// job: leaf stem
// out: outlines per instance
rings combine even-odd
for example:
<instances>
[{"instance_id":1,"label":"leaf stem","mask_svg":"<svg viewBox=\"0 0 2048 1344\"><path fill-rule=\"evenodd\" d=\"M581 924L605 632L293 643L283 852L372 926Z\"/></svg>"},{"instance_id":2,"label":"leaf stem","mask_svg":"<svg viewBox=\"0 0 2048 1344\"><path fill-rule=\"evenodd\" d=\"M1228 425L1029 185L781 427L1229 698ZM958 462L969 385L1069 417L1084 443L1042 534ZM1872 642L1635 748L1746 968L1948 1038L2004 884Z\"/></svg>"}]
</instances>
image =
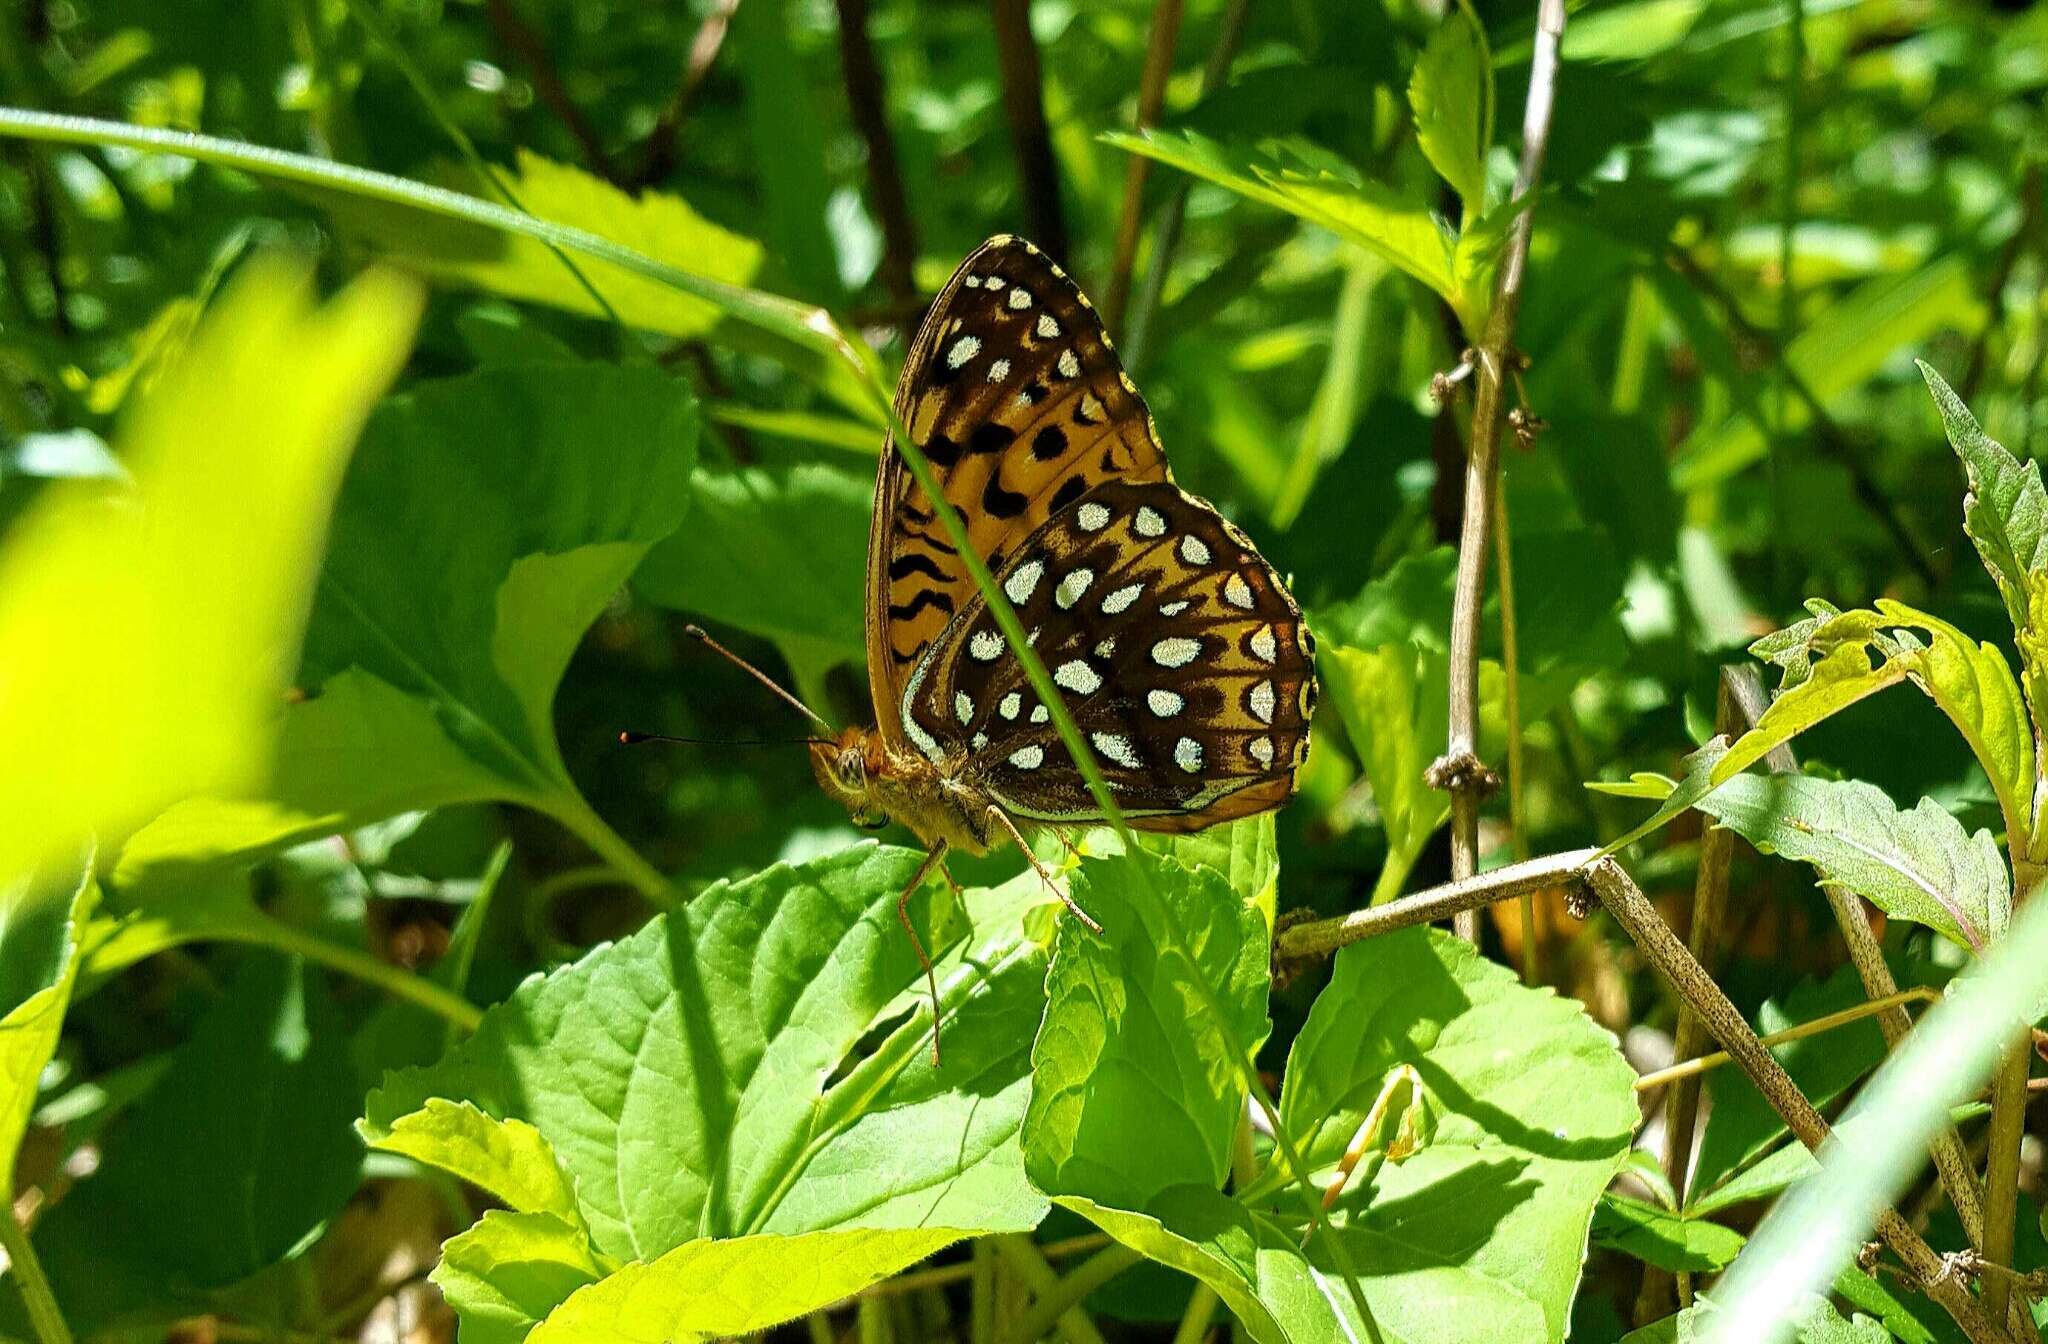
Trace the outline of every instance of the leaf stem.
<instances>
[{"instance_id":1,"label":"leaf stem","mask_svg":"<svg viewBox=\"0 0 2048 1344\"><path fill-rule=\"evenodd\" d=\"M1013 1233L1000 1235L990 1239L1002 1263L1038 1299L1056 1291L1059 1280L1030 1236ZM1072 1304L1052 1324L1067 1344L1106 1344L1104 1338L1084 1311Z\"/></svg>"},{"instance_id":2,"label":"leaf stem","mask_svg":"<svg viewBox=\"0 0 2048 1344\"><path fill-rule=\"evenodd\" d=\"M1187 1307L1172 1338L1171 1344L1202 1344L1220 1299L1215 1289L1200 1281L1194 1284Z\"/></svg>"},{"instance_id":3,"label":"leaf stem","mask_svg":"<svg viewBox=\"0 0 2048 1344\"><path fill-rule=\"evenodd\" d=\"M1017 1344L1030 1344L1039 1339L1070 1311L1075 1311L1087 1296L1144 1258L1140 1252L1118 1243L1104 1248L1038 1293L1033 1305L1008 1332L1008 1339Z\"/></svg>"},{"instance_id":4,"label":"leaf stem","mask_svg":"<svg viewBox=\"0 0 2048 1344\"><path fill-rule=\"evenodd\" d=\"M683 901L670 880L650 863L593 810L581 794L571 789L565 789L537 805L577 836L595 853L648 900L664 910L678 909Z\"/></svg>"},{"instance_id":5,"label":"leaf stem","mask_svg":"<svg viewBox=\"0 0 2048 1344\"><path fill-rule=\"evenodd\" d=\"M1989 1263L2004 1267L2013 1266L2014 1226L2018 1203L2022 1141L2024 1137L2030 1062L2033 1054L2031 1032L2024 1029L2006 1054L1994 1079L1984 1186L1984 1256ZM1983 1283L1985 1311L1996 1321L2006 1321L2012 1286L2003 1275L1992 1274Z\"/></svg>"},{"instance_id":6,"label":"leaf stem","mask_svg":"<svg viewBox=\"0 0 2048 1344\"><path fill-rule=\"evenodd\" d=\"M26 1231L17 1220L11 1205L0 1211L0 1249L5 1251L32 1326L41 1344L72 1344L72 1336L59 1308Z\"/></svg>"},{"instance_id":7,"label":"leaf stem","mask_svg":"<svg viewBox=\"0 0 2048 1344\"><path fill-rule=\"evenodd\" d=\"M267 947L283 953L302 955L313 962L376 987L439 1016L466 1033L477 1029L483 1012L460 995L427 978L381 960L365 952L324 939L267 914L255 911L246 919L221 929L213 935L222 940Z\"/></svg>"},{"instance_id":8,"label":"leaf stem","mask_svg":"<svg viewBox=\"0 0 2048 1344\"><path fill-rule=\"evenodd\" d=\"M1445 756L1432 771L1433 780L1452 794L1452 878L1470 878L1478 869L1478 809L1488 776L1477 756L1479 624L1498 476L1498 446L1513 335L1519 307L1532 227L1532 197L1539 181L1552 117L1562 35L1566 21L1565 0L1540 0L1523 128L1523 147L1511 200L1522 204L1512 223L1477 354L1477 388L1467 464L1450 644L1448 733ZM1456 921L1459 934L1477 941L1477 914L1466 913Z\"/></svg>"},{"instance_id":9,"label":"leaf stem","mask_svg":"<svg viewBox=\"0 0 2048 1344\"><path fill-rule=\"evenodd\" d=\"M1926 986L1916 986L1759 1037L1759 1044L1770 1047L1813 1036L1916 1002L1932 1003L1940 1001L1940 994ZM1647 1092L1671 1082L1697 1077L1729 1062L1732 1057L1724 1050L1705 1055L1690 1057L1663 1069L1639 1076L1634 1085L1636 1092Z\"/></svg>"}]
</instances>

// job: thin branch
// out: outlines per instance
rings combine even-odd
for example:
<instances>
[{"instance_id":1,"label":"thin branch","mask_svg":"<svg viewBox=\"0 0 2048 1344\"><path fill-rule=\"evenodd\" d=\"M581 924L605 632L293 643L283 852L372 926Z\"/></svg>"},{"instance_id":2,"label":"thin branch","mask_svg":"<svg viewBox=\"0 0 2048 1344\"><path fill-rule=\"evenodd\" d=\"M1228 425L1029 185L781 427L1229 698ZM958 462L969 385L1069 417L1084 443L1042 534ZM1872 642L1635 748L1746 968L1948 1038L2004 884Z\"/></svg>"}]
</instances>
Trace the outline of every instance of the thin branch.
<instances>
[{"instance_id":1,"label":"thin branch","mask_svg":"<svg viewBox=\"0 0 2048 1344\"><path fill-rule=\"evenodd\" d=\"M1040 53L1029 21L1029 0L991 0L1003 102L1020 174L1024 222L1034 242L1058 262L1072 264L1061 206L1058 176L1043 105Z\"/></svg>"},{"instance_id":2,"label":"thin branch","mask_svg":"<svg viewBox=\"0 0 2048 1344\"><path fill-rule=\"evenodd\" d=\"M1151 160L1142 154L1131 154L1126 157L1126 172L1111 274L1104 291L1102 310L1109 327L1120 328L1129 292L1140 228L1143 191ZM1155 0L1145 62L1142 72L1133 129L1142 132L1156 123L1162 109L1183 12L1183 0Z\"/></svg>"},{"instance_id":3,"label":"thin branch","mask_svg":"<svg viewBox=\"0 0 2048 1344\"><path fill-rule=\"evenodd\" d=\"M837 0L842 66L851 119L866 146L869 187L885 244L879 270L893 303L907 306L918 297L913 272L917 251L916 233L886 112L886 97L882 73L868 32L869 0Z\"/></svg>"},{"instance_id":4,"label":"thin branch","mask_svg":"<svg viewBox=\"0 0 2048 1344\"><path fill-rule=\"evenodd\" d=\"M1617 862L1603 858L1586 869L1587 880L1603 906L1617 919L1639 950L1692 1007L1798 1139L1810 1149L1818 1149L1830 1132L1828 1125L1715 982L1686 949ZM1926 1294L1946 1310L1973 1344L2007 1344L2008 1338L1961 1283L1943 1271L1944 1262L1896 1211L1886 1208L1879 1216L1875 1231L1918 1280Z\"/></svg>"},{"instance_id":5,"label":"thin branch","mask_svg":"<svg viewBox=\"0 0 2048 1344\"><path fill-rule=\"evenodd\" d=\"M1666 253L1668 263L1689 283L1714 303L1740 338L1765 354L1774 364L1786 387L1808 408L1814 432L1814 447L1822 456L1842 467L1850 475L1853 492L1860 504L1884 526L1894 546L1923 581L1933 585L1939 576L1921 543L1894 501L1877 481L1852 442L1805 379L1796 370L1775 338L1751 322L1732 295L1688 251L1675 247Z\"/></svg>"},{"instance_id":6,"label":"thin branch","mask_svg":"<svg viewBox=\"0 0 2048 1344\"><path fill-rule=\"evenodd\" d=\"M1429 771L1430 784L1452 793L1451 870L1453 878L1471 877L1478 867L1477 819L1480 801L1496 780L1477 757L1479 616L1484 594L1507 371L1531 235L1533 209L1529 202L1538 185L1551 122L1565 14L1564 0L1540 0L1523 128L1523 148L1511 199L1524 202L1511 227L1477 357L1477 393L1467 460L1457 576L1452 617L1449 681L1449 727L1446 753ZM1477 915L1467 915L1456 923L1461 935L1477 940Z\"/></svg>"},{"instance_id":7,"label":"thin branch","mask_svg":"<svg viewBox=\"0 0 2048 1344\"><path fill-rule=\"evenodd\" d=\"M1146 352L1150 326L1161 304L1166 277L1179 243L1192 181L1181 175L1154 225L1152 250L1143 286L1123 325L1121 340L1127 363L1135 369L1141 365ZM1242 37L1251 0L1229 0L1215 47L1204 70L1199 97L1206 98L1224 82Z\"/></svg>"},{"instance_id":8,"label":"thin branch","mask_svg":"<svg viewBox=\"0 0 2048 1344\"><path fill-rule=\"evenodd\" d=\"M1576 889L1582 881L1581 870L1599 851L1587 848L1542 857L1426 889L1395 901L1326 920L1282 924L1275 937L1274 950L1276 970L1282 976L1298 971L1305 963L1331 955L1343 947L1371 937L1420 924L1426 924L1528 893L1557 888Z\"/></svg>"},{"instance_id":9,"label":"thin branch","mask_svg":"<svg viewBox=\"0 0 2048 1344\"><path fill-rule=\"evenodd\" d=\"M2024 1029L2009 1048L1994 1078L1984 1185L1984 1258L1988 1265L2012 1266L2019 1195L2021 1148L2025 1132L2028 1078L2032 1053L2031 1033ZM1984 1307L1994 1320L2006 1320L2011 1301L2011 1282L1994 1274L1984 1282ZM2029 1335L2033 1337L2030 1312L2022 1312Z\"/></svg>"},{"instance_id":10,"label":"thin branch","mask_svg":"<svg viewBox=\"0 0 2048 1344\"><path fill-rule=\"evenodd\" d=\"M1972 402L1988 367L1990 346L2003 322L2006 312L2005 291L2030 236L2040 220L2043 202L2043 175L2040 161L2028 165L2019 190L2020 219L2001 253L1986 292L1986 314L1957 390L1964 403Z\"/></svg>"},{"instance_id":11,"label":"thin branch","mask_svg":"<svg viewBox=\"0 0 2048 1344\"><path fill-rule=\"evenodd\" d=\"M1531 856L1525 802L1526 785L1522 736L1519 652L1509 517L1504 489L1495 491L1494 541L1499 590L1506 739L1506 783L1509 805L1510 841L1515 861L1525 861ZM1524 893L1518 898L1523 982L1533 986L1541 982L1542 971L1533 893Z\"/></svg>"},{"instance_id":12,"label":"thin branch","mask_svg":"<svg viewBox=\"0 0 2048 1344\"><path fill-rule=\"evenodd\" d=\"M620 183L629 189L639 191L667 177L674 167L678 137L688 107L721 50L740 0L723 0L705 17L687 53L678 84L647 137L639 167Z\"/></svg>"},{"instance_id":13,"label":"thin branch","mask_svg":"<svg viewBox=\"0 0 2048 1344\"><path fill-rule=\"evenodd\" d=\"M1079 1305L1088 1295L1143 1259L1141 1253L1120 1244L1106 1247L1037 1295L1037 1301L1008 1332L1008 1338L1018 1344L1029 1344L1040 1339L1054 1324L1069 1312L1079 1310Z\"/></svg>"},{"instance_id":14,"label":"thin branch","mask_svg":"<svg viewBox=\"0 0 2048 1344\"><path fill-rule=\"evenodd\" d=\"M1939 992L1924 986L1915 986L1885 998L1866 1002L1759 1037L1760 1044L1771 1047L1810 1037L1875 1016L1879 1016L1913 1002L1936 1003L1942 1001ZM1639 1076L1633 1087L1639 1093L1652 1091L1667 1084L1697 1077L1724 1065L1733 1059L1726 1051L1717 1051L1707 1055L1687 1058L1663 1069Z\"/></svg>"},{"instance_id":15,"label":"thin branch","mask_svg":"<svg viewBox=\"0 0 2048 1344\"><path fill-rule=\"evenodd\" d=\"M1001 1262L1037 1299L1056 1291L1059 1280L1044 1258L1041 1250L1028 1236L1020 1234L1002 1234L991 1239ZM1104 1338L1085 1312L1076 1305L1069 1305L1053 1324L1060 1336L1070 1344L1106 1344Z\"/></svg>"},{"instance_id":16,"label":"thin branch","mask_svg":"<svg viewBox=\"0 0 2048 1344\"><path fill-rule=\"evenodd\" d=\"M576 140L590 168L608 181L616 181L614 170L596 130L563 86L546 43L518 12L512 0L484 0L487 16L500 41L524 63L533 81L536 94Z\"/></svg>"},{"instance_id":17,"label":"thin branch","mask_svg":"<svg viewBox=\"0 0 2048 1344\"><path fill-rule=\"evenodd\" d=\"M40 1344L72 1344L73 1338L60 1310L26 1231L18 1221L10 1202L9 1207L0 1207L0 1251L4 1251L9 1261L9 1270L22 1299L31 1326Z\"/></svg>"}]
</instances>

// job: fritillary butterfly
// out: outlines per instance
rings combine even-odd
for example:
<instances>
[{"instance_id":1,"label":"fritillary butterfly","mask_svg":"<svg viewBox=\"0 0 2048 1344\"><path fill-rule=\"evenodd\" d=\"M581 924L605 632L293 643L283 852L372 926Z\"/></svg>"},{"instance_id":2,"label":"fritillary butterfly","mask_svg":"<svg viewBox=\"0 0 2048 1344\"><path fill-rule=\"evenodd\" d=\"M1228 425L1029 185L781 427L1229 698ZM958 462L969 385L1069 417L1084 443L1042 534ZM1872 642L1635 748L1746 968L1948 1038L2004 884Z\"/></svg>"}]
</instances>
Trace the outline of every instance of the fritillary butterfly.
<instances>
[{"instance_id":1,"label":"fritillary butterfly","mask_svg":"<svg viewBox=\"0 0 2048 1344\"><path fill-rule=\"evenodd\" d=\"M1126 817L1141 830L1190 831L1278 807L1294 794L1316 696L1312 636L1288 590L1241 529L1173 484L1152 419L1088 299L1062 270L1029 241L998 235L970 254L938 296L909 351L894 405L1029 634ZM902 905L950 848L978 854L1007 839L1031 856L1021 831L1097 823L1101 812L926 498L891 442L879 464L869 545L866 649L876 724L811 746L818 782L864 826L902 821L929 849Z\"/></svg>"}]
</instances>

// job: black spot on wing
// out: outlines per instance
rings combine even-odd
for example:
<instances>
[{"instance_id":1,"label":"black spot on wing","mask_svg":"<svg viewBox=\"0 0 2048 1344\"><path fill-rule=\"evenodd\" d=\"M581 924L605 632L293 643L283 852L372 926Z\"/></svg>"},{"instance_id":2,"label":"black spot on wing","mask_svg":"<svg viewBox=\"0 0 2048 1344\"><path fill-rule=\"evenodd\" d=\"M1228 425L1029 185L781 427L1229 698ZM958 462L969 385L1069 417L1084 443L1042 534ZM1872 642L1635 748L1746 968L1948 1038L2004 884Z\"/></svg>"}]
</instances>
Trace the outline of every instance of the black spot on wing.
<instances>
[{"instance_id":1,"label":"black spot on wing","mask_svg":"<svg viewBox=\"0 0 2048 1344\"><path fill-rule=\"evenodd\" d=\"M894 619L907 620L913 617L927 606L932 606L949 615L955 611L954 604L950 596L932 589L921 589L909 603L890 606L889 611Z\"/></svg>"}]
</instances>

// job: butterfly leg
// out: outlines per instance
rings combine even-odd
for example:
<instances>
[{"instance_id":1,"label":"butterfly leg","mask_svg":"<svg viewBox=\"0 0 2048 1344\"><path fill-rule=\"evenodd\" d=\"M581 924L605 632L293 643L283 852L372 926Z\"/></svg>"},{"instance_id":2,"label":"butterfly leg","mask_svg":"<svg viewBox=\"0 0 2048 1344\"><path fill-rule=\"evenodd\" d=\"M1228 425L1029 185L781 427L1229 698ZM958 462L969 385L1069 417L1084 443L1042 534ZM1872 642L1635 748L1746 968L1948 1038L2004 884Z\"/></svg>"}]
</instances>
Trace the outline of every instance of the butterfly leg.
<instances>
[{"instance_id":1,"label":"butterfly leg","mask_svg":"<svg viewBox=\"0 0 2048 1344\"><path fill-rule=\"evenodd\" d=\"M988 808L988 814L1009 836L1047 887L1053 891L1072 914L1093 933L1099 936L1104 932L1098 923L1074 902L1064 886L1047 869L1027 843L1011 818L999 807L992 805Z\"/></svg>"},{"instance_id":2,"label":"butterfly leg","mask_svg":"<svg viewBox=\"0 0 2048 1344\"><path fill-rule=\"evenodd\" d=\"M933 1014L932 1060L935 1068L939 1065L940 1002L937 991L934 966L908 916L907 905L910 898L922 885L935 865L950 885L952 881L942 862L948 850L947 842L942 839L934 843L900 895L897 904L898 918L916 953L927 978Z\"/></svg>"}]
</instances>

